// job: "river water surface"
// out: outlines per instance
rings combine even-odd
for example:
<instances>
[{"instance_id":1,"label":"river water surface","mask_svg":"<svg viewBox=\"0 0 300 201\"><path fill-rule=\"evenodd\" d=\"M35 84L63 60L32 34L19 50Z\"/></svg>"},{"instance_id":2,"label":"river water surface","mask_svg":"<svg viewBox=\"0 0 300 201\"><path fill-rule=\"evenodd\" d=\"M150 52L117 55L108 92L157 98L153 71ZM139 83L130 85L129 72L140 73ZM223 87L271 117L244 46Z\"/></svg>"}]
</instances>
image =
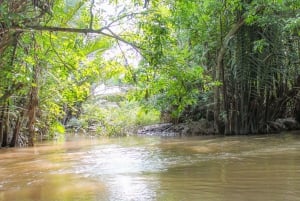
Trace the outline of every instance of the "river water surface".
<instances>
[{"instance_id":1,"label":"river water surface","mask_svg":"<svg viewBox=\"0 0 300 201\"><path fill-rule=\"evenodd\" d=\"M244 137L202 137L180 138L138 137L115 138L111 139L101 138L101 139L78 136L69 136L63 141L47 143L41 143L32 148L0 149L0 201L195 201L295 201L300 200L300 133Z\"/></svg>"}]
</instances>

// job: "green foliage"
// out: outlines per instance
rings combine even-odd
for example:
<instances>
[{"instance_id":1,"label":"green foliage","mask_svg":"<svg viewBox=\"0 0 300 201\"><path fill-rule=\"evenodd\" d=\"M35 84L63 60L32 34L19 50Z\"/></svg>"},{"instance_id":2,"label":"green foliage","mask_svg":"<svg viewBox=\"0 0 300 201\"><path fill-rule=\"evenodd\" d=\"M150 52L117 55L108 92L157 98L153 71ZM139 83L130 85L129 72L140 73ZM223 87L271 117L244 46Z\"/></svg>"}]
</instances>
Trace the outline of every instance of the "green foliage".
<instances>
[{"instance_id":1,"label":"green foliage","mask_svg":"<svg viewBox=\"0 0 300 201\"><path fill-rule=\"evenodd\" d=\"M43 71L43 77L40 90L40 96L41 100L40 105L42 112L41 121L55 122L65 118L70 114L74 115L78 113L77 105L85 101L90 94L90 90L91 84L99 79L102 72L100 66L103 62L101 57L102 53L111 47L111 43L108 39L98 36L92 37L88 35L82 35L74 33L58 33L44 32L36 37L42 48L38 52L40 60L45 64ZM88 23L88 19L81 18L81 14L85 12L87 5L82 1L78 2L75 6L67 5L61 1L52 9L56 14L48 24L58 26L74 26L81 27L83 23Z\"/></svg>"},{"instance_id":2,"label":"green foliage","mask_svg":"<svg viewBox=\"0 0 300 201\"><path fill-rule=\"evenodd\" d=\"M140 39L145 50L143 52L144 59L141 64L140 68L136 70L135 74L138 78L138 89L132 97L133 98L139 100L143 99L146 100L145 105L151 105L161 111L169 111L175 120L179 117L186 107L196 104L199 98L199 94L211 89L207 87L211 81L208 75L204 75L204 70L202 60L197 56L200 52L202 47L198 45L200 32L198 32L200 20L196 14L200 9L196 2L191 1L187 2L176 1L176 3L169 5L165 5L162 3L146 16L140 23L140 28L143 38Z\"/></svg>"},{"instance_id":3,"label":"green foliage","mask_svg":"<svg viewBox=\"0 0 300 201\"><path fill-rule=\"evenodd\" d=\"M295 79L299 74L299 66L292 60L299 60L299 55L295 55L296 50L299 33L298 19L299 5L298 1L215 1L211 0L201 1L195 0L189 1L178 0L174 1L152 1L150 6L149 13L140 20L140 32L139 43L143 45L142 53L144 57L139 68L134 71L134 80L137 86L135 94L130 97L135 100L143 100L145 105L149 107L154 107L164 112L169 112L176 120L188 108L205 108L209 110L214 110L215 125L219 123L217 117L222 116L221 121L229 122L226 126L236 129L235 133L240 133L239 124L243 131L257 132L255 126L262 122L275 117L282 111L275 114L271 112L269 107L266 103L286 90L286 83ZM255 103L262 109L256 109L265 112L265 116L254 112L250 105ZM236 116L234 120L229 120L227 115ZM289 56L289 61L285 60ZM291 82L288 86L292 86Z\"/></svg>"},{"instance_id":4,"label":"green foliage","mask_svg":"<svg viewBox=\"0 0 300 201\"><path fill-rule=\"evenodd\" d=\"M288 96L290 90L294 89L295 81L299 75L299 11L300 5L298 0L258 0L248 1L234 0L230 1L200 0L150 1L149 9L138 15L128 15L121 13L114 17L124 20L138 16L133 22L139 25L131 30L120 31L120 36L129 41L133 41L140 47L139 51L143 57L138 67L130 66L127 61L121 62L126 52L112 61L108 61L106 51L114 46L114 42L103 35L41 31L24 29L29 26L40 26L91 29L100 29L103 18L100 11L91 13L90 1L74 1L56 0L50 9L34 7L30 0L21 5L17 6L21 1L4 1L0 3L0 57L0 102L4 107L7 101L14 106L11 109L13 113L19 114L30 109L33 89L37 89L38 104L36 108L36 129L60 133L64 131L58 122L67 121L70 117L79 118L81 105L89 98L91 86L100 80L111 80L115 85L124 82L134 85L129 95L130 103L120 96L108 97L109 101L117 103L116 107L99 107L99 105L85 105L80 125L86 128L96 123L98 132L106 135L125 134L136 125L142 125L158 121L159 112L169 112L177 121L187 108L215 109L216 117L222 115L224 121L229 122L228 116L244 120L233 123L229 127L247 127L246 123L258 118L258 121L248 125L251 129L260 123L279 116L280 111L273 113L267 105L269 101L279 102L279 96ZM251 111L259 111L257 105L261 106L262 115ZM144 1L133 1L138 5L142 5ZM107 28L105 33L114 34ZM116 4L123 1L108 1ZM117 25L117 20L110 25ZM276 108L285 106L278 104ZM141 106L135 101L141 101ZM118 46L123 46L119 41ZM234 31L235 26L238 30Z\"/></svg>"},{"instance_id":5,"label":"green foliage","mask_svg":"<svg viewBox=\"0 0 300 201\"><path fill-rule=\"evenodd\" d=\"M254 45L253 50L255 52L262 53L265 47L266 49L269 45L265 39L262 39L254 41Z\"/></svg>"},{"instance_id":6,"label":"green foliage","mask_svg":"<svg viewBox=\"0 0 300 201\"><path fill-rule=\"evenodd\" d=\"M49 133L51 136L64 134L65 133L65 129L63 125L59 122L53 122L50 128L51 128L49 132Z\"/></svg>"},{"instance_id":7,"label":"green foliage","mask_svg":"<svg viewBox=\"0 0 300 201\"><path fill-rule=\"evenodd\" d=\"M14 104L17 104L15 108L26 111L27 107L31 100L29 96L31 88L38 87L38 108L36 112L35 127L40 133L45 134L48 132L55 133L63 133L62 125L60 123L69 113L73 114L79 111L77 106L88 98L90 94L90 88L91 84L99 79L102 72L101 65L103 65L102 54L113 45L110 40L101 36L83 35L85 34L39 31L26 31L13 33L13 29L10 34L13 43L3 51L2 46L2 34L0 40L0 52L1 56L0 65L1 72L0 77L2 81L0 85L0 98L8 93L8 97L13 97ZM87 28L85 25L89 23L89 4L84 1L78 1L73 5L68 4L63 0L57 0L51 9L52 15L45 15L41 21L35 18L35 14L39 16L39 9L34 9L31 2L15 10L9 7L14 4L0 3L1 27L1 32L9 26L25 26L24 22L26 21L26 25L32 25ZM34 77L34 70L37 66L41 69L38 78ZM100 26L99 20L94 19L94 29ZM19 2L14 2L16 7ZM33 82L35 78L37 81Z\"/></svg>"},{"instance_id":8,"label":"green foliage","mask_svg":"<svg viewBox=\"0 0 300 201\"><path fill-rule=\"evenodd\" d=\"M134 102L122 101L117 103L113 102L109 102L106 106L100 106L93 101L83 105L84 111L80 119L80 120L84 126L83 128L89 131L91 128L94 129L96 134L106 136L121 136L133 134L135 133L138 126L153 124L159 122L159 111L153 109L141 107L138 102Z\"/></svg>"}]
</instances>

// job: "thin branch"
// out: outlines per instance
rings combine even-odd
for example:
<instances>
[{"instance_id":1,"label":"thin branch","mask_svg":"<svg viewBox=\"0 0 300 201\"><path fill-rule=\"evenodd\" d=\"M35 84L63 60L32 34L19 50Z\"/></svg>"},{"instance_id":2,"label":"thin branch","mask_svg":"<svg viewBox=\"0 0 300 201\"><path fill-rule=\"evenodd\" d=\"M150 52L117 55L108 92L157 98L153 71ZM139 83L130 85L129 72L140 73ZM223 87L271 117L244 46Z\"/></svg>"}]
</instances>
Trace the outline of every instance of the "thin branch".
<instances>
[{"instance_id":1,"label":"thin branch","mask_svg":"<svg viewBox=\"0 0 300 201\"><path fill-rule=\"evenodd\" d=\"M119 41L117 41L117 44L121 52L122 56L123 57L125 61L125 65L124 66L130 73L135 84L137 83L136 76L132 69L129 65L129 63L125 53L123 50Z\"/></svg>"},{"instance_id":2,"label":"thin branch","mask_svg":"<svg viewBox=\"0 0 300 201\"><path fill-rule=\"evenodd\" d=\"M123 19L127 17L134 17L132 16L147 14L148 12L146 11L141 12L131 13L120 15L115 19L113 20L104 27L110 27L115 23L122 20Z\"/></svg>"},{"instance_id":3,"label":"thin branch","mask_svg":"<svg viewBox=\"0 0 300 201\"><path fill-rule=\"evenodd\" d=\"M18 48L18 33L16 33L13 38L13 50L11 59L10 64L10 66L13 66L16 56L17 46Z\"/></svg>"},{"instance_id":4,"label":"thin branch","mask_svg":"<svg viewBox=\"0 0 300 201\"><path fill-rule=\"evenodd\" d=\"M90 21L89 28L92 29L93 27L93 22L94 18L93 9L95 1L93 0L91 0L90 11Z\"/></svg>"},{"instance_id":5,"label":"thin branch","mask_svg":"<svg viewBox=\"0 0 300 201\"><path fill-rule=\"evenodd\" d=\"M144 4L143 8L146 9L144 8L148 8L150 0L144 0Z\"/></svg>"},{"instance_id":6,"label":"thin branch","mask_svg":"<svg viewBox=\"0 0 300 201\"><path fill-rule=\"evenodd\" d=\"M60 55L55 48L52 38L52 35L50 31L50 43L52 47L52 49L58 58L64 65L68 70L71 70L72 68L73 67L69 66L69 64L68 64L62 59Z\"/></svg>"},{"instance_id":7,"label":"thin branch","mask_svg":"<svg viewBox=\"0 0 300 201\"><path fill-rule=\"evenodd\" d=\"M121 38L121 37L114 33L111 29L108 28L105 30L109 31L111 36L114 36L112 37L116 39L119 41L121 41L123 42L125 41L119 40L117 38ZM135 49L133 50L137 51L142 57L143 55L140 50L140 49L143 50L144 50L144 49L140 47L133 45L135 46L130 45ZM125 43L128 44L128 43L125 42Z\"/></svg>"},{"instance_id":8,"label":"thin branch","mask_svg":"<svg viewBox=\"0 0 300 201\"><path fill-rule=\"evenodd\" d=\"M129 66L129 63L124 51L123 50L119 41L117 41L117 44L121 52L122 56L125 61L125 67Z\"/></svg>"}]
</instances>

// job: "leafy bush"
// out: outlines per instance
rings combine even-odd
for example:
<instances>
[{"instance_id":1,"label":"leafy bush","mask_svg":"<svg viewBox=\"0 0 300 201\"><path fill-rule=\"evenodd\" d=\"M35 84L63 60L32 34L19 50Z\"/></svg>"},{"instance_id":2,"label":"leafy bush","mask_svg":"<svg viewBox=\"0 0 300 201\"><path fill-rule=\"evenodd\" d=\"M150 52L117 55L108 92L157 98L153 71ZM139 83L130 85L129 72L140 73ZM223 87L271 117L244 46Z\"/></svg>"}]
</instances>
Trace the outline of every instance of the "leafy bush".
<instances>
[{"instance_id":1,"label":"leafy bush","mask_svg":"<svg viewBox=\"0 0 300 201\"><path fill-rule=\"evenodd\" d=\"M61 135L65 133L65 128L61 123L56 121L57 122L52 123L52 125L50 127L49 133L51 137L55 137L57 135Z\"/></svg>"}]
</instances>

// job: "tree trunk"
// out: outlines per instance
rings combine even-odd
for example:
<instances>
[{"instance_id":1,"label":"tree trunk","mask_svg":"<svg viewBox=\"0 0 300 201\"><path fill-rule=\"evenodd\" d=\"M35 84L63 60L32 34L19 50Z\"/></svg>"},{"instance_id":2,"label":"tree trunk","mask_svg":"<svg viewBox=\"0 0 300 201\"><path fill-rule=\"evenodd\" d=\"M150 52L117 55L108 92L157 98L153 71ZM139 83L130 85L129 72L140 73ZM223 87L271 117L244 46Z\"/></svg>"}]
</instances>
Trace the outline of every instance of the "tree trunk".
<instances>
[{"instance_id":1,"label":"tree trunk","mask_svg":"<svg viewBox=\"0 0 300 201\"><path fill-rule=\"evenodd\" d=\"M18 117L16 121L15 127L14 129L12 138L9 146L12 147L16 147L17 145L18 140L21 127L23 119L23 114L21 111L21 113Z\"/></svg>"},{"instance_id":2,"label":"tree trunk","mask_svg":"<svg viewBox=\"0 0 300 201\"><path fill-rule=\"evenodd\" d=\"M3 121L2 128L1 130L3 131L2 136L2 145L0 146L4 147L8 146L8 140L9 124L9 107L8 102L5 106L4 113L2 120Z\"/></svg>"},{"instance_id":3,"label":"tree trunk","mask_svg":"<svg viewBox=\"0 0 300 201\"><path fill-rule=\"evenodd\" d=\"M3 138L3 134L4 120L4 112L5 114L4 104L3 104L0 117L0 148L2 146Z\"/></svg>"},{"instance_id":4,"label":"tree trunk","mask_svg":"<svg viewBox=\"0 0 300 201\"><path fill-rule=\"evenodd\" d=\"M36 113L38 105L38 82L40 70L39 66L34 66L33 69L33 76L32 85L29 96L28 111L28 124L27 124L29 136L28 137L28 146L34 146L35 130L34 123L35 125L36 117Z\"/></svg>"},{"instance_id":5,"label":"tree trunk","mask_svg":"<svg viewBox=\"0 0 300 201\"><path fill-rule=\"evenodd\" d=\"M245 22L244 18L242 18L235 24L234 24L223 40L222 46L221 47L218 53L217 60L217 64L215 68L215 81L221 81L225 82L225 78L222 77L225 73L223 65L223 61L226 53L226 49L228 48L228 45L233 36L234 36L245 23ZM214 122L215 128L217 131L217 133L223 133L224 129L222 124L222 120L220 118L221 106L221 102L220 97L227 97L226 94L221 94L220 86L218 84L214 89ZM224 119L225 117L225 123L228 123L228 114L225 114ZM226 93L225 89L227 88L223 86L223 93ZM224 105L228 103L223 103L223 105Z\"/></svg>"}]
</instances>

